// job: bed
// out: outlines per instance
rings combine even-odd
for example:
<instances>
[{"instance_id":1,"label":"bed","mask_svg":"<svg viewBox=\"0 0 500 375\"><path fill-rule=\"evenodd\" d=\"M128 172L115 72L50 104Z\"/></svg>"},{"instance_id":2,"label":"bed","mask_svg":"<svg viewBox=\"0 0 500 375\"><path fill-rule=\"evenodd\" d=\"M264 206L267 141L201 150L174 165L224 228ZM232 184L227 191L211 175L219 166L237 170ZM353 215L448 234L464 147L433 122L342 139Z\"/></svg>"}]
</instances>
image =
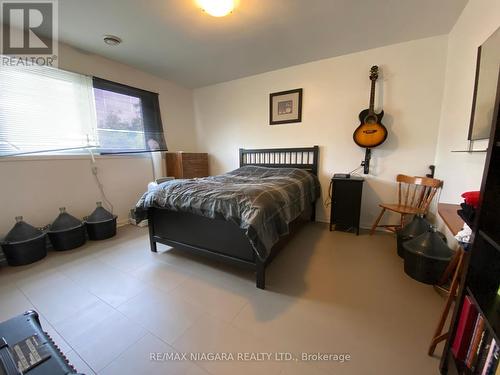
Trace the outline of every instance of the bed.
<instances>
[{"instance_id":1,"label":"bed","mask_svg":"<svg viewBox=\"0 0 500 375\"><path fill-rule=\"evenodd\" d=\"M256 286L261 289L265 289L265 275L266 267L304 220L315 220L315 203L320 193L319 182L317 178L319 146L300 148L259 149L239 149L239 168L226 174L199 179L169 181L159 185L155 190L145 193L137 205L137 210L147 215L148 220L151 251L157 252L157 242L175 248L252 269L256 272Z\"/></svg>"}]
</instances>

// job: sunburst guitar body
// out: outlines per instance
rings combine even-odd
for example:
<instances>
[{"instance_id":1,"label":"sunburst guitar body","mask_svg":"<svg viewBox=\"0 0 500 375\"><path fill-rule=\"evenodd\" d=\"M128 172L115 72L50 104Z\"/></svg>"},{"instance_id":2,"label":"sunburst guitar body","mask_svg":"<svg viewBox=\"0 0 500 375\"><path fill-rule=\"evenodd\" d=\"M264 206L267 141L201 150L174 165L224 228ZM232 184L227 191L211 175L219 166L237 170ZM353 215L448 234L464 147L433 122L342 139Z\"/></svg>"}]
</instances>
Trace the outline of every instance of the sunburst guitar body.
<instances>
[{"instance_id":1,"label":"sunburst guitar body","mask_svg":"<svg viewBox=\"0 0 500 375\"><path fill-rule=\"evenodd\" d=\"M375 87L375 83L378 78L378 66L373 66L370 72L371 88L369 108L362 111L359 115L360 124L353 133L353 137L354 141L358 146L366 148L371 148L381 145L386 139L388 134L387 130L381 121L385 112L375 113L374 109Z\"/></svg>"},{"instance_id":2,"label":"sunburst guitar body","mask_svg":"<svg viewBox=\"0 0 500 375\"><path fill-rule=\"evenodd\" d=\"M384 112L370 114L369 108L360 112L359 116L360 124L354 132L353 135L354 142L360 147L371 148L375 147L381 144L386 140L388 133L386 128L382 123Z\"/></svg>"}]
</instances>

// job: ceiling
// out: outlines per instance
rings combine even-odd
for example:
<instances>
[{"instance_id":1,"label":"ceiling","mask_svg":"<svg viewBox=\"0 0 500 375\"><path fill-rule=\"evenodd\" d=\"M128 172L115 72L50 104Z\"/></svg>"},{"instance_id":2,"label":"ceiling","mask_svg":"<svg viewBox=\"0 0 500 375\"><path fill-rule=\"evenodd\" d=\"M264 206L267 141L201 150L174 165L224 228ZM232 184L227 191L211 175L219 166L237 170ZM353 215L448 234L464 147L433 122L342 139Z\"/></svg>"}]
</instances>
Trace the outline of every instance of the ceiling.
<instances>
[{"instance_id":1,"label":"ceiling","mask_svg":"<svg viewBox=\"0 0 500 375\"><path fill-rule=\"evenodd\" d=\"M468 0L239 0L237 7L229 16L221 18L212 17L199 9L193 0L62 0L59 3L59 26L60 40L78 48L130 65L190 88L199 87L312 61L396 43L448 33ZM123 39L123 44L113 47L108 46L101 41L104 34L114 34Z\"/></svg>"}]
</instances>

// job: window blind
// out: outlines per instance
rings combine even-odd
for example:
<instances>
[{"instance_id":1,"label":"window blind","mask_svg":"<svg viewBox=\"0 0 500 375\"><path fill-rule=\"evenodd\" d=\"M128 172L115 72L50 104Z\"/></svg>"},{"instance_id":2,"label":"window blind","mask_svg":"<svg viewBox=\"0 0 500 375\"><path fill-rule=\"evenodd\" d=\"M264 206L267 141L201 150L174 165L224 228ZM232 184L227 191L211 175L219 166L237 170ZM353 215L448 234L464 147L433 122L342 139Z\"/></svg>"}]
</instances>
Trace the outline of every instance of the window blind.
<instances>
[{"instance_id":1,"label":"window blind","mask_svg":"<svg viewBox=\"0 0 500 375\"><path fill-rule=\"evenodd\" d=\"M35 66L31 67L18 67L0 66L0 156L4 156L88 148L99 146L95 124L95 104L93 96L92 77L52 68Z\"/></svg>"}]
</instances>

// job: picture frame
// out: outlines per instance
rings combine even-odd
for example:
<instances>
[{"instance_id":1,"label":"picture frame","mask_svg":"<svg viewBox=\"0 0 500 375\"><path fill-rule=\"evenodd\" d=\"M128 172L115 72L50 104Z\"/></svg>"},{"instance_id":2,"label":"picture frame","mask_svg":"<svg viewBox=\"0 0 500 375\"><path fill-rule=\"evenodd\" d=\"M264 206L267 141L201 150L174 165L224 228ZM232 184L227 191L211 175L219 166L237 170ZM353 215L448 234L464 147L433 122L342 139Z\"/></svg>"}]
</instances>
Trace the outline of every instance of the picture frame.
<instances>
[{"instance_id":1,"label":"picture frame","mask_svg":"<svg viewBox=\"0 0 500 375\"><path fill-rule=\"evenodd\" d=\"M302 121L302 101L303 91L302 87L297 89L283 91L270 94L269 117L270 125L274 125L294 123L298 123Z\"/></svg>"}]
</instances>

